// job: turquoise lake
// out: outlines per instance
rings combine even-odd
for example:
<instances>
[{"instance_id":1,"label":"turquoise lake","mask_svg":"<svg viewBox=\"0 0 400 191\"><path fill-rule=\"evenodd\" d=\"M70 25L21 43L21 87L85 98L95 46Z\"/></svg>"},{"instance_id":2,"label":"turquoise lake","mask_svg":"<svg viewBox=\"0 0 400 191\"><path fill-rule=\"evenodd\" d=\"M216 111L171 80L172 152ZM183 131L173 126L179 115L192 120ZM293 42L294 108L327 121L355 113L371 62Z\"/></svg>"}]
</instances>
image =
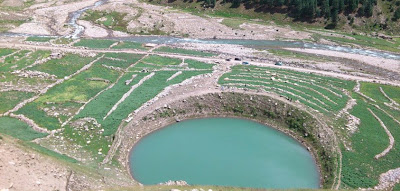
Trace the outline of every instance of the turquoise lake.
<instances>
[{"instance_id":1,"label":"turquoise lake","mask_svg":"<svg viewBox=\"0 0 400 191\"><path fill-rule=\"evenodd\" d=\"M135 179L141 183L147 185L156 184L170 180L183 180L192 185L213 185L260 188L319 188L319 173L314 160L309 152L298 142L292 138L274 129L250 120L231 118L206 118L188 120L173 124L148 135L140 140L134 147L130 154L130 170Z\"/></svg>"}]
</instances>

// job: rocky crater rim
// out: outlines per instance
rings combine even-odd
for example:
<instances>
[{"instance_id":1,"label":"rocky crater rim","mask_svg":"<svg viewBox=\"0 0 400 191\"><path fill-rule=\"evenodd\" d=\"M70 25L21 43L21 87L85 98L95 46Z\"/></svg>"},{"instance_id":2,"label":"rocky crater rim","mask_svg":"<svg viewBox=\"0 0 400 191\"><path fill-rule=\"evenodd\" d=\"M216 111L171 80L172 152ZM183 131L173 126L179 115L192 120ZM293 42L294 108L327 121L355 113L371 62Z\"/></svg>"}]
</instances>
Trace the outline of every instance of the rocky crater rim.
<instances>
[{"instance_id":1,"label":"rocky crater rim","mask_svg":"<svg viewBox=\"0 0 400 191\"><path fill-rule=\"evenodd\" d=\"M211 93L187 98L172 102L154 110L144 117L140 119L135 119L123 129L119 154L117 158L130 174L134 181L139 183L130 172L130 164L129 157L135 145L144 137L156 131L183 120L202 118L224 117L245 119L257 122L280 131L296 140L310 152L317 166L320 177L320 188L331 188L337 167L332 161L337 154L337 144L335 140L333 131L322 121L318 119L318 117L306 110L297 103L281 98L274 98L266 95L262 95L230 92L222 92L220 93Z\"/></svg>"}]
</instances>

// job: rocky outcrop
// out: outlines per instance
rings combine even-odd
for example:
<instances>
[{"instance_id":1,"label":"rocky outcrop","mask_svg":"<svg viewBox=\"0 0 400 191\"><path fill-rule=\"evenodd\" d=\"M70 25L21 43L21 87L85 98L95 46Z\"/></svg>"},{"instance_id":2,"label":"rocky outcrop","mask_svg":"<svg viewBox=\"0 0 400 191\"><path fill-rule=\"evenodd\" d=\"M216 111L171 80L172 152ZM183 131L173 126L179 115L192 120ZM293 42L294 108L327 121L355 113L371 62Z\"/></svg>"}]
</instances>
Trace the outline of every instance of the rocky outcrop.
<instances>
[{"instance_id":1,"label":"rocky outcrop","mask_svg":"<svg viewBox=\"0 0 400 191\"><path fill-rule=\"evenodd\" d=\"M162 183L158 184L161 185L173 185L180 186L184 186L188 185L186 181L180 180L175 181L169 180L169 181Z\"/></svg>"}]
</instances>

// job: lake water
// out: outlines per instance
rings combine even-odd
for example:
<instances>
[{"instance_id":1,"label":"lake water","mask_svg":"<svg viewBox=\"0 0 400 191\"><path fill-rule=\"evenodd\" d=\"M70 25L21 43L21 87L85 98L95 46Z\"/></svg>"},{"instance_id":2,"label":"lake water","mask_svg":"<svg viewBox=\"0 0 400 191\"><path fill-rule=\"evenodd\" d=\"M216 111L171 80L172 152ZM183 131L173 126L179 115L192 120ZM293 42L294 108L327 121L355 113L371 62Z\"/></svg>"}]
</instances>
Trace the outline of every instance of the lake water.
<instances>
[{"instance_id":1,"label":"lake water","mask_svg":"<svg viewBox=\"0 0 400 191\"><path fill-rule=\"evenodd\" d=\"M311 155L300 143L288 136L270 127L248 120L229 118L206 118L189 120L173 124L141 139L134 147L130 155L130 170L135 179L146 185L156 184L170 180L183 180L192 185L216 185L261 188L319 188L319 174L314 160Z\"/></svg>"}]
</instances>

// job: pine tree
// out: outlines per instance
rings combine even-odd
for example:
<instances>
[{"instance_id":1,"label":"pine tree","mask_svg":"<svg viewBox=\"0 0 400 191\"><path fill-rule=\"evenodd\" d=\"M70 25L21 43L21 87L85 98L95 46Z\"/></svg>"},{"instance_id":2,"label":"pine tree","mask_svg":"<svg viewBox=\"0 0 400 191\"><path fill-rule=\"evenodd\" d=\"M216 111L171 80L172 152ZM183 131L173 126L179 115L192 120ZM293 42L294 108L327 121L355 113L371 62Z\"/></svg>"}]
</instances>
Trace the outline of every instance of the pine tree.
<instances>
[{"instance_id":1,"label":"pine tree","mask_svg":"<svg viewBox=\"0 0 400 191\"><path fill-rule=\"evenodd\" d=\"M302 0L294 0L293 2L294 8L295 6L294 13L295 18L301 18L303 9L303 4Z\"/></svg>"},{"instance_id":2,"label":"pine tree","mask_svg":"<svg viewBox=\"0 0 400 191\"><path fill-rule=\"evenodd\" d=\"M321 15L325 17L326 18L330 18L330 11L329 0L323 0L321 7Z\"/></svg>"},{"instance_id":3,"label":"pine tree","mask_svg":"<svg viewBox=\"0 0 400 191\"><path fill-rule=\"evenodd\" d=\"M366 1L365 2L364 15L367 17L371 17L373 13L373 3L375 3L371 0L368 0Z\"/></svg>"},{"instance_id":4,"label":"pine tree","mask_svg":"<svg viewBox=\"0 0 400 191\"><path fill-rule=\"evenodd\" d=\"M344 0L339 0L339 8L338 6L339 10L339 13L343 12L345 7L345 5Z\"/></svg>"},{"instance_id":5,"label":"pine tree","mask_svg":"<svg viewBox=\"0 0 400 191\"><path fill-rule=\"evenodd\" d=\"M339 5L339 0L332 0L332 8L331 12L332 10L331 19L333 24L336 25L338 21Z\"/></svg>"},{"instance_id":6,"label":"pine tree","mask_svg":"<svg viewBox=\"0 0 400 191\"><path fill-rule=\"evenodd\" d=\"M358 6L358 0L349 0L348 5L348 10L349 12L353 12L357 10Z\"/></svg>"},{"instance_id":7,"label":"pine tree","mask_svg":"<svg viewBox=\"0 0 400 191\"><path fill-rule=\"evenodd\" d=\"M392 20L397 21L399 18L400 20L400 7L398 8L396 9L398 10L396 10L392 19Z\"/></svg>"},{"instance_id":8,"label":"pine tree","mask_svg":"<svg viewBox=\"0 0 400 191\"><path fill-rule=\"evenodd\" d=\"M235 8L239 7L241 2L241 0L233 0L232 3L232 7Z\"/></svg>"}]
</instances>

